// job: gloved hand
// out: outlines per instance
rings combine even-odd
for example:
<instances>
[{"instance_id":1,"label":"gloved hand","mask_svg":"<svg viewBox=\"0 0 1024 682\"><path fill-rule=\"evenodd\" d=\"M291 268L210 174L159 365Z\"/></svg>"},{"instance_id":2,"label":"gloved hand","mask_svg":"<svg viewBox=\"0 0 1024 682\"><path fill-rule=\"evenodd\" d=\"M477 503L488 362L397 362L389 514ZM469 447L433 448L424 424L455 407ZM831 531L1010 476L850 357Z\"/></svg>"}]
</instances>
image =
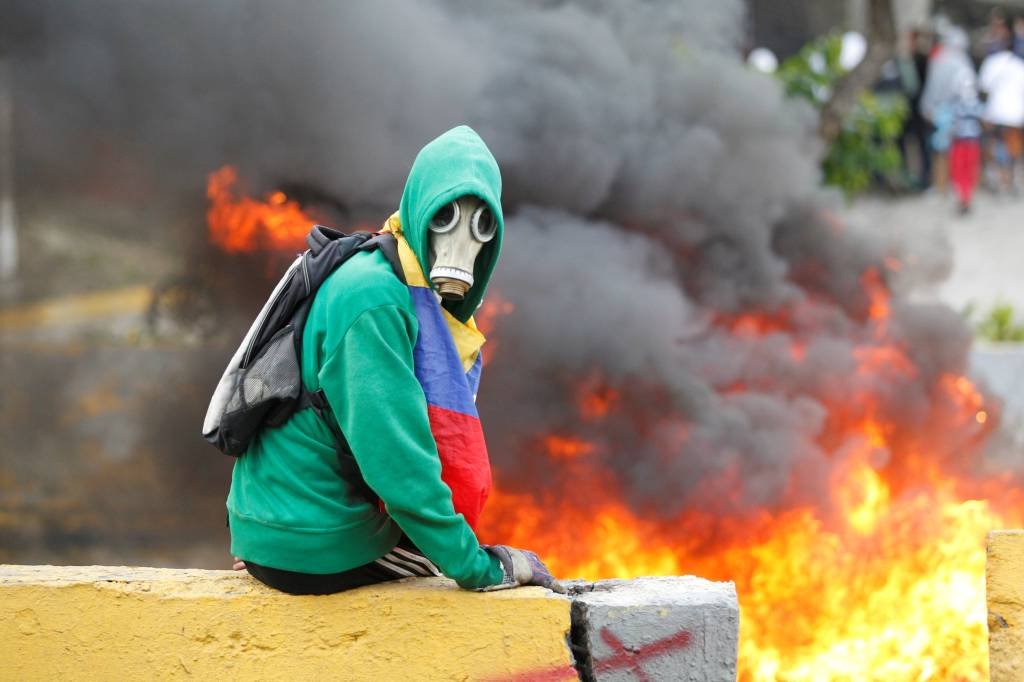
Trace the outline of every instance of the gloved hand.
<instances>
[{"instance_id":1,"label":"gloved hand","mask_svg":"<svg viewBox=\"0 0 1024 682\"><path fill-rule=\"evenodd\" d=\"M546 566L535 553L527 550L518 549L503 545L484 545L483 549L499 559L503 569L504 577L502 583L483 589L492 590L528 585L544 587L558 593L563 594L567 592L566 588L554 578Z\"/></svg>"}]
</instances>

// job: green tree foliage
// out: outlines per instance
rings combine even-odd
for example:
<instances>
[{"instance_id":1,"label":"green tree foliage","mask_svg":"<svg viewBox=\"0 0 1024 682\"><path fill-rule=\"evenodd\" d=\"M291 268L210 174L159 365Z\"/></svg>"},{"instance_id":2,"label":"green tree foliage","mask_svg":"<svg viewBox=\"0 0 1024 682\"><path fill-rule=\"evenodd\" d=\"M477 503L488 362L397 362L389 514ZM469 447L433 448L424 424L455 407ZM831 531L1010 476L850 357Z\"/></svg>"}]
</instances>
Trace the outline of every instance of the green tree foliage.
<instances>
[{"instance_id":1,"label":"green tree foliage","mask_svg":"<svg viewBox=\"0 0 1024 682\"><path fill-rule=\"evenodd\" d=\"M987 314L977 323L975 328L978 336L986 340L994 342L1019 342L1024 341L1024 324L1018 323L1012 305L1002 302L993 306Z\"/></svg>"},{"instance_id":2,"label":"green tree foliage","mask_svg":"<svg viewBox=\"0 0 1024 682\"><path fill-rule=\"evenodd\" d=\"M909 110L906 98L900 93L877 94L866 91L861 94L856 107L844 122L843 129L834 141L822 162L822 166L826 183L841 188L848 197L862 192L878 179L895 186L902 163L897 142ZM819 110L829 98L835 83L847 73L840 64L841 35L830 34L805 45L799 52L782 63L777 73L788 95L805 99Z\"/></svg>"}]
</instances>

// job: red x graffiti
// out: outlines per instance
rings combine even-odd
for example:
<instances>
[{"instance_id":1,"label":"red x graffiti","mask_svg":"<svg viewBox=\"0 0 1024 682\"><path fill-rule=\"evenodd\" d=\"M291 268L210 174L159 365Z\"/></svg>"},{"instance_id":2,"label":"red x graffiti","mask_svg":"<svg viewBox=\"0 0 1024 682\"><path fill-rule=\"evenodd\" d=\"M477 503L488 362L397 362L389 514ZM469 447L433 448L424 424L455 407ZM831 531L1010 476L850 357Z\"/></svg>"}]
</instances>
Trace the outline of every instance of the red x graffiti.
<instances>
[{"instance_id":1,"label":"red x graffiti","mask_svg":"<svg viewBox=\"0 0 1024 682\"><path fill-rule=\"evenodd\" d=\"M601 638L614 652L611 656L594 662L594 672L605 672L621 669L629 669L640 682L649 682L649 678L640 666L643 662L664 654L670 651L685 648L691 643L692 637L690 632L683 630L671 636L637 648L628 648L606 627L600 631Z\"/></svg>"},{"instance_id":2,"label":"red x graffiti","mask_svg":"<svg viewBox=\"0 0 1024 682\"><path fill-rule=\"evenodd\" d=\"M692 641L691 633L684 630L671 636L637 648L626 647L607 627L600 631L600 637L613 651L612 655L594 662L593 669L595 673L627 669L634 675L639 682L650 682L650 679L640 665L646 661L671 651L686 648ZM577 679L577 672L570 666L558 666L553 668L523 672L515 675L494 678L494 682L558 682Z\"/></svg>"}]
</instances>

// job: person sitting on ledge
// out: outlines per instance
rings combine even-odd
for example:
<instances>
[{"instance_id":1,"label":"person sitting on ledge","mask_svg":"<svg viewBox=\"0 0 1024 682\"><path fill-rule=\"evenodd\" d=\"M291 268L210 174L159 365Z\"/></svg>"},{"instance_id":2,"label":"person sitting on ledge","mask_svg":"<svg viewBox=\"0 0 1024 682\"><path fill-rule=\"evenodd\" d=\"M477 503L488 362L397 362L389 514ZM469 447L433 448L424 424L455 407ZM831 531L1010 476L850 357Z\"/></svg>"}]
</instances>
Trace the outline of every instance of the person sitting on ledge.
<instances>
[{"instance_id":1,"label":"person sitting on ledge","mask_svg":"<svg viewBox=\"0 0 1024 682\"><path fill-rule=\"evenodd\" d=\"M325 410L300 409L281 425L264 429L234 466L227 506L234 565L268 586L293 594L324 594L412 576L448 576L466 589L496 589L533 584L564 591L535 553L500 545L482 547L473 531L491 487L491 471L475 400L481 369L483 336L472 321L498 260L503 234L500 173L496 161L482 139L470 128L462 125L441 135L420 150L408 177L398 211L387 220L382 231L394 235L405 283L381 249L357 253L326 278L312 302L302 339L301 374L305 389L326 396ZM353 480L339 463L336 434L341 434L363 480Z\"/></svg>"}]
</instances>

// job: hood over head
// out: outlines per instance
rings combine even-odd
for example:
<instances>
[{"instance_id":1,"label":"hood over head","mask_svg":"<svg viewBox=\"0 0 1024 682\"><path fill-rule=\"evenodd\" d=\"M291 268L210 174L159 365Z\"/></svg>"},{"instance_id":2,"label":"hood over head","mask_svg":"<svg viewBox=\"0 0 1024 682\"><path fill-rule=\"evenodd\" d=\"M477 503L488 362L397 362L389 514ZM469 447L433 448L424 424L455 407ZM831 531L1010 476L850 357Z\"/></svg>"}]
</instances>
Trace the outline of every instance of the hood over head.
<instances>
[{"instance_id":1,"label":"hood over head","mask_svg":"<svg viewBox=\"0 0 1024 682\"><path fill-rule=\"evenodd\" d=\"M488 205L495 219L497 227L495 237L483 246L475 262L473 277L474 281L464 300L444 304L456 318L464 322L469 319L482 301L500 252L504 226L501 204L501 178L497 162L479 135L470 127L463 125L447 131L423 147L414 161L402 195L399 212L403 231L410 246L416 254L424 274L430 273L429 222L439 208L460 197L470 195L478 197Z\"/></svg>"},{"instance_id":2,"label":"hood over head","mask_svg":"<svg viewBox=\"0 0 1024 682\"><path fill-rule=\"evenodd\" d=\"M948 26L940 35L940 41L945 48L961 51L966 51L969 46L969 39L967 33L962 29L956 26Z\"/></svg>"}]
</instances>

